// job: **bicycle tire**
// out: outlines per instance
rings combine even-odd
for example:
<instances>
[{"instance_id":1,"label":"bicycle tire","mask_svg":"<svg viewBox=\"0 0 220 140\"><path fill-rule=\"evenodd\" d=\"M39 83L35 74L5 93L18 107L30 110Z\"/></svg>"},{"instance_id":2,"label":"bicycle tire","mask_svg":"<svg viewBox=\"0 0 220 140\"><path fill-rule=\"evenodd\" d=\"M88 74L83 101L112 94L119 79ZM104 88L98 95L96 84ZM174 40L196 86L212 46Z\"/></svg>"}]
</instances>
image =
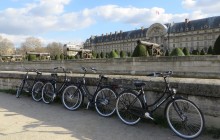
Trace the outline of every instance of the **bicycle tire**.
<instances>
[{"instance_id":1,"label":"bicycle tire","mask_svg":"<svg viewBox=\"0 0 220 140\"><path fill-rule=\"evenodd\" d=\"M52 102L54 98L54 94L55 90L53 86L50 82L48 82L43 86L42 93L42 99L44 103L48 104Z\"/></svg>"},{"instance_id":2,"label":"bicycle tire","mask_svg":"<svg viewBox=\"0 0 220 140\"><path fill-rule=\"evenodd\" d=\"M23 90L24 85L25 81L23 80L22 80L18 87L16 91L16 98L19 98Z\"/></svg>"},{"instance_id":3,"label":"bicycle tire","mask_svg":"<svg viewBox=\"0 0 220 140\"><path fill-rule=\"evenodd\" d=\"M42 98L42 89L44 85L43 82L39 81L37 82L33 85L32 92L32 97L34 101L39 102Z\"/></svg>"},{"instance_id":4,"label":"bicycle tire","mask_svg":"<svg viewBox=\"0 0 220 140\"><path fill-rule=\"evenodd\" d=\"M120 94L116 102L116 110L117 114L121 121L128 125L133 125L137 124L140 120L141 118L132 112L137 110L134 109L137 108L143 108L143 105L141 101L137 95L132 91L125 91L121 94ZM130 104L133 103L133 105Z\"/></svg>"},{"instance_id":5,"label":"bicycle tire","mask_svg":"<svg viewBox=\"0 0 220 140\"><path fill-rule=\"evenodd\" d=\"M192 139L198 137L202 132L204 128L204 117L200 109L191 101L186 99L181 98L177 98L173 100L172 100L169 102L168 103L165 112L167 121L172 131L176 134L182 138L187 139Z\"/></svg>"},{"instance_id":6,"label":"bicycle tire","mask_svg":"<svg viewBox=\"0 0 220 140\"><path fill-rule=\"evenodd\" d=\"M66 109L73 111L77 109L81 106L83 100L83 96L81 91L78 87L74 85L69 85L71 86L66 87L62 94L62 102Z\"/></svg>"},{"instance_id":7,"label":"bicycle tire","mask_svg":"<svg viewBox=\"0 0 220 140\"><path fill-rule=\"evenodd\" d=\"M115 106L117 97L117 94L111 89L107 87L105 87L101 89L96 93L94 101L95 101L95 108L99 115L103 116L104 117L108 117L114 114L115 110Z\"/></svg>"}]
</instances>

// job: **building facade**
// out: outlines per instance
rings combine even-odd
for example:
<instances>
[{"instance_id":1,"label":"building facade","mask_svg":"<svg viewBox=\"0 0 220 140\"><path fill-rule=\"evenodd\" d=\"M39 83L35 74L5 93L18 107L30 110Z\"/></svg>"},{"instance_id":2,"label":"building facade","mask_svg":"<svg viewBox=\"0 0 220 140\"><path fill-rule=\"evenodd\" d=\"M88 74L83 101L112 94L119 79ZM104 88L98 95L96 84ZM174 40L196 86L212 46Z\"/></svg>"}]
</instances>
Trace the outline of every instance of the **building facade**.
<instances>
[{"instance_id":1,"label":"building facade","mask_svg":"<svg viewBox=\"0 0 220 140\"><path fill-rule=\"evenodd\" d=\"M112 32L104 34L100 36L92 36L84 42L84 48L92 50L98 53L103 52L110 52L113 50L123 51L132 53L137 44L137 40L140 40L160 44L161 49L166 50L166 49L171 50L176 47L182 48L187 47L191 51L195 49L203 49L207 50L209 46L213 47L216 40L220 34L220 16L215 16L217 17L212 17L190 21L189 19L185 19L185 21L177 23L170 23L166 24L156 23L152 24L149 28L143 28L135 30L125 32L121 31L112 33Z\"/></svg>"}]
</instances>

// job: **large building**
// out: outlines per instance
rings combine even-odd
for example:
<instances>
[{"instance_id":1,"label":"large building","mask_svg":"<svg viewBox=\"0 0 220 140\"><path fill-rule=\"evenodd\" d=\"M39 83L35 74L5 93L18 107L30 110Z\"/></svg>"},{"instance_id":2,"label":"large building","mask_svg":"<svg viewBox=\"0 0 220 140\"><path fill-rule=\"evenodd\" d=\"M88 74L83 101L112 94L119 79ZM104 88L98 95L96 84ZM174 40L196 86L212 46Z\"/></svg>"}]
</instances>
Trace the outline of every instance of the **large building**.
<instances>
[{"instance_id":1,"label":"large building","mask_svg":"<svg viewBox=\"0 0 220 140\"><path fill-rule=\"evenodd\" d=\"M206 49L210 46L214 46L216 40L220 34L220 15L215 17L211 17L202 19L194 20L186 19L182 22L176 23L166 23L168 24L156 23L152 24L149 28L142 28L137 30L127 31L125 32L121 31L112 33L112 32L104 34L100 36L92 36L84 42L84 48L87 49L93 50L96 52L109 52L113 50L123 51L128 52L133 52L133 51L137 44L137 40L147 41L150 42L160 44L161 49L165 50L167 49L171 50L176 47L185 48L183 47L188 47L190 51L197 49Z\"/></svg>"}]
</instances>

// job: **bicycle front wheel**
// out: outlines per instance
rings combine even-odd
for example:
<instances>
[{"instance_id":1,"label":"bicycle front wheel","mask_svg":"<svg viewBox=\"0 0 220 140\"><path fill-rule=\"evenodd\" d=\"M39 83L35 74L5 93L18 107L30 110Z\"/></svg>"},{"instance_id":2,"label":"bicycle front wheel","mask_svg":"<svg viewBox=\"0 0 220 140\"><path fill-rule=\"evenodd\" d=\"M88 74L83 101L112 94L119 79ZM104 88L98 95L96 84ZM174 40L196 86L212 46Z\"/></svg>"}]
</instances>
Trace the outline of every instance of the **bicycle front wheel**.
<instances>
[{"instance_id":1,"label":"bicycle front wheel","mask_svg":"<svg viewBox=\"0 0 220 140\"><path fill-rule=\"evenodd\" d=\"M174 99L173 101L169 102L166 108L166 118L169 125L172 130L179 136L186 139L192 139L198 137L201 133L204 127L204 118L202 113L198 107L192 102L186 99L178 98L180 99Z\"/></svg>"},{"instance_id":2,"label":"bicycle front wheel","mask_svg":"<svg viewBox=\"0 0 220 140\"><path fill-rule=\"evenodd\" d=\"M140 113L137 111L143 108L143 106L141 101L136 94L131 91L128 92L126 91L119 95L119 96L116 103L116 111L118 116L124 123L128 125L132 125L137 124L140 120L141 118L136 114Z\"/></svg>"},{"instance_id":3,"label":"bicycle front wheel","mask_svg":"<svg viewBox=\"0 0 220 140\"><path fill-rule=\"evenodd\" d=\"M100 116L107 117L112 115L115 111L115 107L117 96L116 94L112 89L108 88L103 88L101 89L96 93L94 101L95 101L95 106L96 110Z\"/></svg>"},{"instance_id":4,"label":"bicycle front wheel","mask_svg":"<svg viewBox=\"0 0 220 140\"><path fill-rule=\"evenodd\" d=\"M63 104L67 109L72 111L78 109L82 103L83 97L83 96L79 88L78 87L74 85L71 85L67 87L64 91L62 95L62 102Z\"/></svg>"},{"instance_id":5,"label":"bicycle front wheel","mask_svg":"<svg viewBox=\"0 0 220 140\"><path fill-rule=\"evenodd\" d=\"M44 103L48 104L52 102L54 98L55 92L54 94L55 91L53 85L49 82L47 83L43 86L42 93L42 99Z\"/></svg>"},{"instance_id":6,"label":"bicycle front wheel","mask_svg":"<svg viewBox=\"0 0 220 140\"><path fill-rule=\"evenodd\" d=\"M33 100L39 102L42 98L42 89L44 84L42 83L44 82L39 81L37 82L33 85L32 92L32 96Z\"/></svg>"},{"instance_id":7,"label":"bicycle front wheel","mask_svg":"<svg viewBox=\"0 0 220 140\"><path fill-rule=\"evenodd\" d=\"M22 80L18 87L16 91L16 98L19 98L22 92L25 82L26 81Z\"/></svg>"}]
</instances>

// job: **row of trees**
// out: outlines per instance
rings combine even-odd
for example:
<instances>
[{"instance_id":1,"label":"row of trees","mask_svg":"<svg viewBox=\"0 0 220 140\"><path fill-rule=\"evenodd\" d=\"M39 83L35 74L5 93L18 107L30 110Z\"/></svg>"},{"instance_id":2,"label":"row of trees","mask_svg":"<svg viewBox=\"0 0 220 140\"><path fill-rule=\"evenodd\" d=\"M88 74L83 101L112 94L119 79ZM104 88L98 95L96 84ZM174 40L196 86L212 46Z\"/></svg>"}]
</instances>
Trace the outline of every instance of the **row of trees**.
<instances>
[{"instance_id":1,"label":"row of trees","mask_svg":"<svg viewBox=\"0 0 220 140\"><path fill-rule=\"evenodd\" d=\"M1 36L0 37L0 55L11 55L15 54L24 55L27 53L25 52L32 52L30 51L41 53L46 53L44 52L50 53L51 57L54 58L56 57L54 56L60 56L63 52L63 44L58 42L53 42L46 45L46 48L40 39L32 37L28 37L24 42L22 42L20 47L16 48L15 47L13 43L8 39Z\"/></svg>"},{"instance_id":2,"label":"row of trees","mask_svg":"<svg viewBox=\"0 0 220 140\"><path fill-rule=\"evenodd\" d=\"M33 52L43 53L45 52L50 53L51 58L54 59L58 60L63 59L79 59L81 55L76 55L74 58L73 56L69 57L63 55L63 44L58 42L54 42L50 43L45 47L44 48L43 44L40 39L32 37L27 38L21 45L20 47L15 49L14 44L9 40L0 36L0 55L7 55L18 54L25 55L26 52L35 51ZM138 44L133 52L128 52L113 50L109 53L100 52L102 53L100 53L92 52L92 57L95 58L115 58L134 57L149 56L149 52L150 52L144 45L140 44ZM174 56L203 55L209 54L220 55L220 36L219 36L216 41L213 48L210 46L207 50L205 49L198 50L198 49L194 50L190 52L187 48L175 48L171 51L167 50L164 53L165 56ZM33 57L29 56L28 57L29 60L34 59Z\"/></svg>"},{"instance_id":3,"label":"row of trees","mask_svg":"<svg viewBox=\"0 0 220 140\"><path fill-rule=\"evenodd\" d=\"M185 47L183 48L175 48L172 50L166 50L163 55L166 56L181 56L198 55L220 55L220 36L219 36L216 41L213 48L211 45L208 49L200 49L202 50L197 49L190 51L189 50L189 49ZM114 50L109 53L105 53L101 52L102 53L97 53L93 52L93 58L116 58L133 57L140 57L147 56L151 55L151 50L148 50L144 45L140 44L138 44L134 50L133 53L127 52L127 53L122 51L118 52L117 50Z\"/></svg>"}]
</instances>

